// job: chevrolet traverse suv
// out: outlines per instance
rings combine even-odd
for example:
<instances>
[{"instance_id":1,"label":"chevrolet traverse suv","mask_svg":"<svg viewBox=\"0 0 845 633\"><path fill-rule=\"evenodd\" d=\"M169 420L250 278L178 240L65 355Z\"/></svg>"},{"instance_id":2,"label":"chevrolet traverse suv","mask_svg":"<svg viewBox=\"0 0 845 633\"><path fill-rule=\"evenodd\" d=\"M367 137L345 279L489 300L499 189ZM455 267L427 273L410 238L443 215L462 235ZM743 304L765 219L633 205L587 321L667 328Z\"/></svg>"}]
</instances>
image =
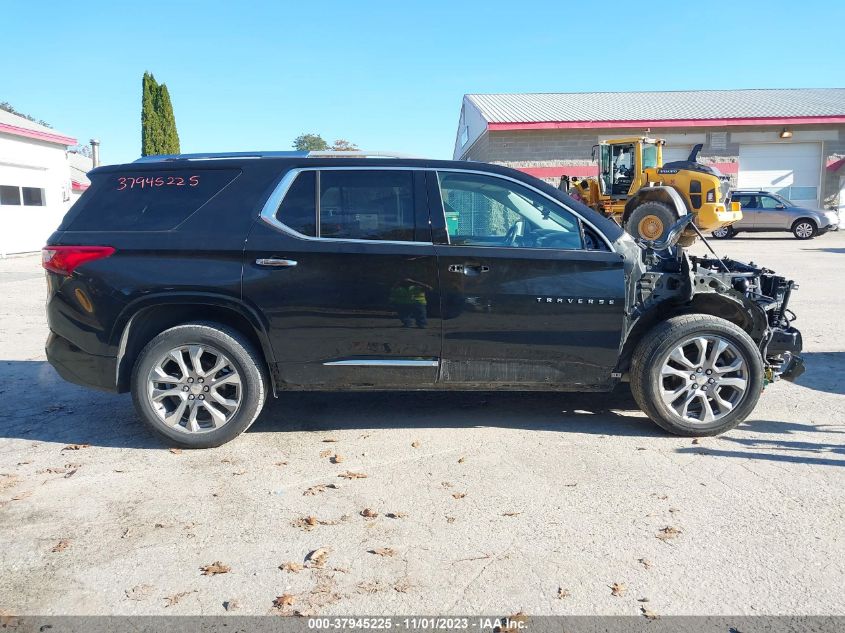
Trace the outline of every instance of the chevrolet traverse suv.
<instances>
[{"instance_id":1,"label":"chevrolet traverse suv","mask_svg":"<svg viewBox=\"0 0 845 633\"><path fill-rule=\"evenodd\" d=\"M500 390L607 391L628 380L637 403L651 419L672 434L711 435L730 429L751 414L765 382L801 374L801 338L788 305L794 283L766 269L728 259L690 257L676 244L690 217L682 218L662 243L636 242L617 225L540 180L509 168L478 163L387 158L321 156L315 153L250 153L148 157L130 164L99 167L90 173L91 186L68 212L42 252L49 292L47 357L68 381L114 392L131 391L139 417L173 444L193 448L218 446L236 437L255 421L267 398L292 390Z\"/></svg>"}]
</instances>

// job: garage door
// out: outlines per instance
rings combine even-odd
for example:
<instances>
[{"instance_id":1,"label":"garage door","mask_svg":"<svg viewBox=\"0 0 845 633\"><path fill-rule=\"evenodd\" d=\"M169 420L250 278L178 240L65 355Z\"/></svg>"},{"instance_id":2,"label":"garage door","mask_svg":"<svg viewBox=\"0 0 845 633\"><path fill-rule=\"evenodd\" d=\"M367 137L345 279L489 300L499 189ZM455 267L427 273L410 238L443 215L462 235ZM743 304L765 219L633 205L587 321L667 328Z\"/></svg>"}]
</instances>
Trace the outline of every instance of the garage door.
<instances>
[{"instance_id":1,"label":"garage door","mask_svg":"<svg viewBox=\"0 0 845 633\"><path fill-rule=\"evenodd\" d=\"M778 193L793 201L808 204L818 205L818 190L821 166L821 143L796 143L794 144L764 144L740 145L739 158L738 188L756 188Z\"/></svg>"}]
</instances>

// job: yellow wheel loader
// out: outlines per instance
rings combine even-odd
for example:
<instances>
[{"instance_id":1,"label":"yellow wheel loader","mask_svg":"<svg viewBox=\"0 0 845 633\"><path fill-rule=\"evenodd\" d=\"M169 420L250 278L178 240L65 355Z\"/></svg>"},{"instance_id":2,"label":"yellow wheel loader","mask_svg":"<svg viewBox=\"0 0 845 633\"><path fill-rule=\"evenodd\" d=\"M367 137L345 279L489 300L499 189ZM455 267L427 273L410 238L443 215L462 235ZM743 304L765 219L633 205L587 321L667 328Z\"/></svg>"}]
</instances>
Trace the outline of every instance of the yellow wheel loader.
<instances>
[{"instance_id":1,"label":"yellow wheel loader","mask_svg":"<svg viewBox=\"0 0 845 633\"><path fill-rule=\"evenodd\" d=\"M696 162L702 144L696 145L687 160L663 164L662 151L665 140L642 137L629 137L600 143L593 148L593 159L598 154L599 178L564 178L562 185L575 198L616 221L632 236L652 240L659 240L680 217L693 213L696 226L702 231L711 231L741 220L742 214L738 203L732 203L726 208L725 201L729 186L728 179L713 167ZM692 245L697 235L690 227L679 242L683 245Z\"/></svg>"}]
</instances>

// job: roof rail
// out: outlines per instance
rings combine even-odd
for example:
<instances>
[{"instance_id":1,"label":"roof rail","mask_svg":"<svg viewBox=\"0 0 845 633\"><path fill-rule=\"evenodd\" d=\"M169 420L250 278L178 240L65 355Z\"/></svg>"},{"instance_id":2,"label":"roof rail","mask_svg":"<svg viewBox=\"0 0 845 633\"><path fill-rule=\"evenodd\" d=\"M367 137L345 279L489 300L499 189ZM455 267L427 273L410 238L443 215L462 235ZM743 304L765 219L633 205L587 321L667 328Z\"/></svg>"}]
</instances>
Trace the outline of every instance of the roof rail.
<instances>
[{"instance_id":1,"label":"roof rail","mask_svg":"<svg viewBox=\"0 0 845 633\"><path fill-rule=\"evenodd\" d=\"M394 152L357 150L351 151L322 150L320 151L260 151L205 153L198 153L163 155L154 155L142 156L133 162L138 163L164 162L168 161L219 160L237 158L255 159L266 158L395 158L419 158L412 155Z\"/></svg>"}]
</instances>

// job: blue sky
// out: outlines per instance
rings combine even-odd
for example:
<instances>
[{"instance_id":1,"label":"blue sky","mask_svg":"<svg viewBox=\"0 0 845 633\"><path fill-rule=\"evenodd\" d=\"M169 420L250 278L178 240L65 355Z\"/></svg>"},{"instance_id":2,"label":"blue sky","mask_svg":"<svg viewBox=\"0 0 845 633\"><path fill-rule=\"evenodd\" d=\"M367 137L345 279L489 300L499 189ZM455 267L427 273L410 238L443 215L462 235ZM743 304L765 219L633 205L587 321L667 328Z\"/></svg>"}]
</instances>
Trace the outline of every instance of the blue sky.
<instances>
[{"instance_id":1,"label":"blue sky","mask_svg":"<svg viewBox=\"0 0 845 633\"><path fill-rule=\"evenodd\" d=\"M130 161L140 154L140 78L146 69L169 87L184 152L290 148L292 139L302 132L318 132L328 140L343 137L364 148L393 150L440 158L450 158L462 94L474 92L555 92L799 87L845 87L845 61L842 50L845 3L830 0L647 3L635 2L428 1L424 2L249 2L217 1L67 2L3 0L0 45L0 99L83 141L95 136L101 140L104 163Z\"/></svg>"}]
</instances>

